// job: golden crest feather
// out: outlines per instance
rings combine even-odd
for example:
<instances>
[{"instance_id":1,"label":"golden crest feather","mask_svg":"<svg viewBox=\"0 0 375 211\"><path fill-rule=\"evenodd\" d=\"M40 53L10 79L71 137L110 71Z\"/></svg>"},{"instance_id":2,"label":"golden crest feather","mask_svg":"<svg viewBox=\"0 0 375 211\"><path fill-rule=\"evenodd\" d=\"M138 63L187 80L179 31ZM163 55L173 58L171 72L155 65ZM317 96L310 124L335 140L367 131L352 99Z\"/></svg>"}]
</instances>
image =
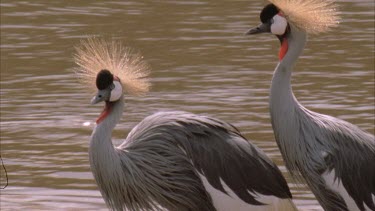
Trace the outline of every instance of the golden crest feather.
<instances>
[{"instance_id":1,"label":"golden crest feather","mask_svg":"<svg viewBox=\"0 0 375 211\"><path fill-rule=\"evenodd\" d=\"M149 74L149 67L140 54L132 52L130 48L124 47L120 41L110 40L112 41L107 41L103 38L99 38L91 37L86 40L82 40L80 44L75 47L76 51L74 58L75 62L79 67L75 69L76 74L83 83L96 90L95 82L98 72L103 69L107 69L115 76L119 78L123 86L123 90L129 94L137 96L146 94L149 90L150 84L148 76Z\"/></svg>"},{"instance_id":2,"label":"golden crest feather","mask_svg":"<svg viewBox=\"0 0 375 211\"><path fill-rule=\"evenodd\" d=\"M327 31L332 27L334 27L338 25L340 19L338 10L334 0L268 0L273 4L279 8L288 21L298 28L307 32L311 34L315 34Z\"/></svg>"}]
</instances>

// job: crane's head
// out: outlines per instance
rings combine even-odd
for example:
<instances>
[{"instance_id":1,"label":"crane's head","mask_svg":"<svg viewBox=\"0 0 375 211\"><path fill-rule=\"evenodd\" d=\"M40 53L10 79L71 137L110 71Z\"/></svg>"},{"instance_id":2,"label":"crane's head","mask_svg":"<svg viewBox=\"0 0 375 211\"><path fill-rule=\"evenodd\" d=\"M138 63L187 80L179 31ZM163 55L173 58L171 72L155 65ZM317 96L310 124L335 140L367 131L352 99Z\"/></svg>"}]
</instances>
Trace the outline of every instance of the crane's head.
<instances>
[{"instance_id":1,"label":"crane's head","mask_svg":"<svg viewBox=\"0 0 375 211\"><path fill-rule=\"evenodd\" d=\"M99 123L108 116L108 114L112 111L112 107L116 101L117 101L122 97L123 93L123 88L119 78L113 75L110 71L106 69L102 69L97 75L96 80L96 86L98 90L97 94L92 98L91 103L91 104L95 104L103 101L105 102L105 106L103 111L99 117L96 122Z\"/></svg>"},{"instance_id":2,"label":"crane's head","mask_svg":"<svg viewBox=\"0 0 375 211\"><path fill-rule=\"evenodd\" d=\"M337 25L339 21L338 13L336 9L336 5L334 4L334 0L269 0L271 3L264 7L260 14L261 24L245 33L248 35L263 33L271 33L277 36L281 42L283 49L283 45L288 46L284 43L290 32L291 26L297 30L303 31L307 33L314 34L324 32Z\"/></svg>"},{"instance_id":3,"label":"crane's head","mask_svg":"<svg viewBox=\"0 0 375 211\"><path fill-rule=\"evenodd\" d=\"M75 69L80 81L89 87L97 91L97 93L90 103L95 104L104 101L106 105L102 114L97 121L97 122L108 114L112 105L121 99L122 96L126 93L135 96L145 95L149 91L150 84L148 76L149 74L149 68L147 64L140 55L123 46L121 42L112 40L108 41L98 38L89 38L89 39L81 41L81 45L76 47L77 52L74 57L76 63L79 67Z\"/></svg>"},{"instance_id":4,"label":"crane's head","mask_svg":"<svg viewBox=\"0 0 375 211\"><path fill-rule=\"evenodd\" d=\"M273 4L268 4L268 5L264 7L260 14L260 19L262 23L258 26L249 30L246 34L249 35L263 33L271 33L277 36L281 43L281 47L279 53L279 59L281 60L286 55L288 48L287 36L290 31L290 27L288 21L285 16L283 12L276 6Z\"/></svg>"},{"instance_id":5,"label":"crane's head","mask_svg":"<svg viewBox=\"0 0 375 211\"><path fill-rule=\"evenodd\" d=\"M279 39L284 36L287 33L288 23L287 19L284 16L280 9L278 8L273 4L268 4L268 5L264 7L260 14L260 19L262 23L258 26L255 28L250 29L246 34L249 35L253 34L266 33L271 33L279 37Z\"/></svg>"},{"instance_id":6,"label":"crane's head","mask_svg":"<svg viewBox=\"0 0 375 211\"><path fill-rule=\"evenodd\" d=\"M94 97L91 101L92 105L103 101L108 102L114 102L118 100L119 100L122 95L123 91L123 88L121 83L118 78L113 76L113 75L110 71L106 69L102 69L97 75L96 80L96 86L98 90L97 94Z\"/></svg>"}]
</instances>

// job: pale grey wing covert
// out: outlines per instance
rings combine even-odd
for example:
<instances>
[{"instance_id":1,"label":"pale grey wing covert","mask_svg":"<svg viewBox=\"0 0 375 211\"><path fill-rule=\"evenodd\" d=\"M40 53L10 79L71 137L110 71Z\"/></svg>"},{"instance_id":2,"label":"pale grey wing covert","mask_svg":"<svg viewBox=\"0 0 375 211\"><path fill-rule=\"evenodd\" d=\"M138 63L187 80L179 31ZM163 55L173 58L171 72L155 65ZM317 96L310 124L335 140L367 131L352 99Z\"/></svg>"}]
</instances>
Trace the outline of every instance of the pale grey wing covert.
<instances>
[{"instance_id":1,"label":"pale grey wing covert","mask_svg":"<svg viewBox=\"0 0 375 211\"><path fill-rule=\"evenodd\" d=\"M326 142L330 139L331 149L327 154L325 158L326 167L328 172L335 170L335 179L341 181L348 193L353 199L360 210L366 210L365 205L372 210L375 210L374 200L375 196L375 141L373 136L369 134L355 131L361 131L354 125L346 123L342 120L336 119L336 121L332 122L331 126L326 134L326 140L319 140Z\"/></svg>"},{"instance_id":2,"label":"pale grey wing covert","mask_svg":"<svg viewBox=\"0 0 375 211\"><path fill-rule=\"evenodd\" d=\"M310 165L311 169L304 165L296 164L298 170L306 180L313 192L320 192L316 196L318 199L326 202L326 206L333 210L348 210L344 200L340 194L331 188L323 178L327 174L333 173L335 184L342 183L348 193L360 210L366 210L365 206L372 210L375 210L373 199L375 194L375 166L373 162L375 161L375 141L372 135L362 131L356 126L342 120L329 116L310 111L300 105L300 108L304 110L304 113L300 113L298 117L299 123L296 129L299 131L301 140L306 140L313 139L314 152L307 152L307 154L311 153L309 159L315 165Z\"/></svg>"}]
</instances>

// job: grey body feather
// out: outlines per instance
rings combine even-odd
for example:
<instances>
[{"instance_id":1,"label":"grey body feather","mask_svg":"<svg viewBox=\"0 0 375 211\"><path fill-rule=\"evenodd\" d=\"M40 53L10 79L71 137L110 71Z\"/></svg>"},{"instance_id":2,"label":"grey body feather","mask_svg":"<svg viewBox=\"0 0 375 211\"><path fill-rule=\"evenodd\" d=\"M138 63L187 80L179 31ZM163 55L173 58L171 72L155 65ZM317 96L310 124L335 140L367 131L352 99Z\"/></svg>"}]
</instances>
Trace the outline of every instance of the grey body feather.
<instances>
[{"instance_id":1,"label":"grey body feather","mask_svg":"<svg viewBox=\"0 0 375 211\"><path fill-rule=\"evenodd\" d=\"M292 92L291 83L291 75L292 69L296 60L302 52L306 42L306 33L298 30L292 24L288 38L289 49L283 60L279 63L275 71L272 83L270 101L270 111L275 137L288 169L294 178L299 179L304 178L322 206L326 210L338 211L349 210L341 195L328 187L321 174L334 170L336 180L342 183L347 192L353 199L360 210L365 210L365 205L372 210L375 210L374 200L375 190L375 141L374 136L361 130L357 126L333 117L313 112L300 105Z\"/></svg>"},{"instance_id":2,"label":"grey body feather","mask_svg":"<svg viewBox=\"0 0 375 211\"><path fill-rule=\"evenodd\" d=\"M203 210L216 210L210 197L206 191L198 174L204 175L212 186L221 191L225 192L220 179L224 181L240 199L250 204L261 205L251 193L255 191L264 195L271 195L284 199L291 199L291 194L285 180L276 165L261 151L254 146L240 134L236 128L224 122L211 118L184 112L160 112L146 118L133 128L124 142L119 147L113 147L111 140L111 132L121 116L124 105L123 96L114 106L113 110L106 119L95 128L90 144L90 162L93 174L105 201L112 210Z\"/></svg>"}]
</instances>

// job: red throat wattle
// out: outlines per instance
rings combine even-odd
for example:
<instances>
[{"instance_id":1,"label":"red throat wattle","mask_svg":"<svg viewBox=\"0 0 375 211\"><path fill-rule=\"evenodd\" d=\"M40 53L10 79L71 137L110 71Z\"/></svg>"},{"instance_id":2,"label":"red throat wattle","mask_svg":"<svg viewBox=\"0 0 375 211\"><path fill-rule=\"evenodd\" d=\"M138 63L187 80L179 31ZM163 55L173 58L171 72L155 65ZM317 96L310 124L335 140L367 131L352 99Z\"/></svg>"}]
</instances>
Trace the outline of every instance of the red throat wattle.
<instances>
[{"instance_id":1,"label":"red throat wattle","mask_svg":"<svg viewBox=\"0 0 375 211\"><path fill-rule=\"evenodd\" d=\"M108 115L111 112L113 103L109 102L108 100L107 102L106 100L104 109L96 121L97 124L101 123Z\"/></svg>"},{"instance_id":2,"label":"red throat wattle","mask_svg":"<svg viewBox=\"0 0 375 211\"><path fill-rule=\"evenodd\" d=\"M288 42L286 37L284 37L282 41L281 46L279 52L279 60L281 61L284 57L286 54L288 50Z\"/></svg>"}]
</instances>

